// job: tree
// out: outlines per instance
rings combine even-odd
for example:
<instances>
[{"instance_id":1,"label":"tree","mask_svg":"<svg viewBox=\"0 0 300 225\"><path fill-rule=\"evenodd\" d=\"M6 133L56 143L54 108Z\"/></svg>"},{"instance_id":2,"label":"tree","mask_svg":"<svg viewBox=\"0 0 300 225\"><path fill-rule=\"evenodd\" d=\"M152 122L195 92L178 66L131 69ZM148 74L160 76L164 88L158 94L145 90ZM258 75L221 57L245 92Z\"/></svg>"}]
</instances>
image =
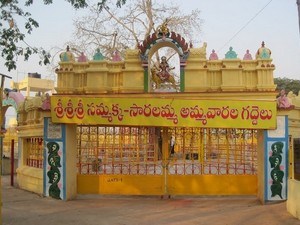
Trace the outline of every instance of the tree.
<instances>
[{"instance_id":1,"label":"tree","mask_svg":"<svg viewBox=\"0 0 300 225\"><path fill-rule=\"evenodd\" d=\"M284 89L286 92L287 93L291 91L295 94L298 95L298 94L300 90L300 80L296 80L287 78L276 78L275 77L274 82L277 86L276 90L279 92L280 90Z\"/></svg>"},{"instance_id":2,"label":"tree","mask_svg":"<svg viewBox=\"0 0 300 225\"><path fill-rule=\"evenodd\" d=\"M44 50L45 49L29 45L26 41L27 35L31 34L35 28L39 27L38 22L33 18L29 12L22 10L25 8L27 8L33 4L33 0L27 0L21 4L18 0L0 0L0 6L1 10L0 19L0 47L1 55L5 60L5 66L9 71L16 68L16 58L19 56L24 56L24 60L28 60L32 54L38 54L41 59L39 63L42 64L49 64L50 54ZM88 0L64 0L71 4L75 9L83 8L88 6ZM107 5L107 0L102 0L97 3L98 7L100 11ZM117 7L120 7L126 3L126 0L115 0ZM44 4L52 4L54 0L43 0ZM22 26L17 25L16 23L17 19L21 21Z\"/></svg>"},{"instance_id":3,"label":"tree","mask_svg":"<svg viewBox=\"0 0 300 225\"><path fill-rule=\"evenodd\" d=\"M122 52L127 48L134 48L138 45L149 35L156 31L157 27L166 19L168 19L168 26L171 30L181 34L186 38L195 43L200 40L192 40L196 33L199 36L202 21L199 17L200 12L196 9L189 13L184 14L180 9L180 6L172 4L167 5L166 3L159 4L157 1L147 0L138 0L128 2L123 8L122 12L115 7L104 6L99 10L99 5L97 4L90 6L88 15L78 19L75 22L76 31L75 34L76 39L69 44L79 51L84 52L91 57L96 49L100 48L101 52L108 58L110 58L115 50Z\"/></svg>"}]
</instances>

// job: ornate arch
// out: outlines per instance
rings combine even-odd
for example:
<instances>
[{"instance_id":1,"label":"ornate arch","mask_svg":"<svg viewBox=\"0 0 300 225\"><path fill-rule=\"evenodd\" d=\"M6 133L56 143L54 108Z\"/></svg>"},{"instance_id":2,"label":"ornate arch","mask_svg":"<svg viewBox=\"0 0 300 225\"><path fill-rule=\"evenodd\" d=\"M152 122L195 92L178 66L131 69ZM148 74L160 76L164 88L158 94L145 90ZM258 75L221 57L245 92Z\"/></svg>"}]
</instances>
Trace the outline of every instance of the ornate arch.
<instances>
[{"instance_id":1,"label":"ornate arch","mask_svg":"<svg viewBox=\"0 0 300 225\"><path fill-rule=\"evenodd\" d=\"M157 32L153 33L146 38L138 47L140 51L140 55L142 63L144 70L144 91L147 92L149 91L149 67L151 56L158 50L163 47L169 47L174 49L178 53L180 61L180 91L183 92L184 90L184 70L186 63L186 61L189 55L189 46L185 39L181 35L174 32L169 32L168 28L164 24L159 27Z\"/></svg>"},{"instance_id":2,"label":"ornate arch","mask_svg":"<svg viewBox=\"0 0 300 225\"><path fill-rule=\"evenodd\" d=\"M163 47L167 47L174 46L174 48L178 53L180 58L180 62L185 62L189 54L189 46L185 39L179 34L174 33L176 32L172 32L164 35L159 33L152 33L154 34L148 36L139 47L141 54L141 58L143 62L147 62L148 64L148 57L150 50L154 47L158 45L163 45Z\"/></svg>"},{"instance_id":3,"label":"ornate arch","mask_svg":"<svg viewBox=\"0 0 300 225\"><path fill-rule=\"evenodd\" d=\"M2 118L3 124L0 125L3 127L5 126L5 115L7 110L11 105L15 110L17 113L17 108L20 103L23 102L24 102L25 98L20 92L12 91L14 90L5 89L3 94L2 101Z\"/></svg>"},{"instance_id":4,"label":"ornate arch","mask_svg":"<svg viewBox=\"0 0 300 225\"><path fill-rule=\"evenodd\" d=\"M12 106L17 112L17 106L26 99L25 98L20 92L17 92L12 90L6 89L5 88L4 93L2 100L2 107L7 107Z\"/></svg>"}]
</instances>

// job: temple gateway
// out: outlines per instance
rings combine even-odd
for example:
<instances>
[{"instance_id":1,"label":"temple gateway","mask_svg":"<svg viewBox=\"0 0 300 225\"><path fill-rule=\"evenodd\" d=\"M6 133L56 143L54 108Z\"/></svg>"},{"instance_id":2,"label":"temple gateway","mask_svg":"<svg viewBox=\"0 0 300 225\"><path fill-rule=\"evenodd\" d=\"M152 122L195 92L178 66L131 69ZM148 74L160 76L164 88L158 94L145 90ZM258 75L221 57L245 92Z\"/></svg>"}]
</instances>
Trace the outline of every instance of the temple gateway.
<instances>
[{"instance_id":1,"label":"temple gateway","mask_svg":"<svg viewBox=\"0 0 300 225\"><path fill-rule=\"evenodd\" d=\"M299 214L300 206L295 199L299 199L300 177L299 165L300 121L299 111L300 97L283 91L278 99L273 74L275 67L272 63L271 52L263 42L254 50L245 50L241 59L231 46L225 56L218 56L214 50L207 52L207 42L199 47L193 47L179 34L162 25L158 31L150 35L135 49L127 49L123 55L116 49L112 58L108 59L101 54L101 49L97 49L92 60L88 60L83 54L78 57L68 49L60 55L61 61L57 70L57 82L56 93L38 100L31 99L27 100L19 99L17 103L18 121L18 134L20 158L17 173L19 186L24 189L57 199L68 200L75 198L79 194L146 195L172 196L177 195L254 195L262 202L287 200L289 212ZM175 52L175 59L170 59L165 47Z\"/></svg>"}]
</instances>

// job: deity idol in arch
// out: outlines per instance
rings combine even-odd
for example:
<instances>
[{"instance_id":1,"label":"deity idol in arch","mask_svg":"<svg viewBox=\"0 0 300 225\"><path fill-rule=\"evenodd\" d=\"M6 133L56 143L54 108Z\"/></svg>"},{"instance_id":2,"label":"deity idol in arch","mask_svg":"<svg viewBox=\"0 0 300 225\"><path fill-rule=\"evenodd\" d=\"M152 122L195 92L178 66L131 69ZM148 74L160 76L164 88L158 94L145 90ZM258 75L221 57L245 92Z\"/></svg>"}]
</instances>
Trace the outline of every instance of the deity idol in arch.
<instances>
[{"instance_id":1,"label":"deity idol in arch","mask_svg":"<svg viewBox=\"0 0 300 225\"><path fill-rule=\"evenodd\" d=\"M170 67L165 56L161 56L161 61L158 67L156 65L151 68L152 79L153 81L156 85L156 87L160 87L160 84L165 83L171 83L174 89L175 87L176 89L176 82L173 75L171 75L170 71L176 68L174 67Z\"/></svg>"}]
</instances>

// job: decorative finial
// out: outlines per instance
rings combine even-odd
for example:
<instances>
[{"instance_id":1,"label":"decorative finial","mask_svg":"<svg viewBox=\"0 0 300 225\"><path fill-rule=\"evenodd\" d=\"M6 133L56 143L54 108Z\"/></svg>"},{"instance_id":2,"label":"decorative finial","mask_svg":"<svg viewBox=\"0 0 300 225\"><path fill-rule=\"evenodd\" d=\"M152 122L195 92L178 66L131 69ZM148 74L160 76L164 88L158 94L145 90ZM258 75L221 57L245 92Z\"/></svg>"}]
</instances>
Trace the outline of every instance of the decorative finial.
<instances>
[{"instance_id":1,"label":"decorative finial","mask_svg":"<svg viewBox=\"0 0 300 225\"><path fill-rule=\"evenodd\" d=\"M232 47L230 47L229 50L225 55L225 59L236 59L237 57L237 55L235 51L234 52Z\"/></svg>"},{"instance_id":2,"label":"decorative finial","mask_svg":"<svg viewBox=\"0 0 300 225\"><path fill-rule=\"evenodd\" d=\"M215 51L213 48L212 52L209 57L209 60L218 60L218 56L215 52Z\"/></svg>"},{"instance_id":3,"label":"decorative finial","mask_svg":"<svg viewBox=\"0 0 300 225\"><path fill-rule=\"evenodd\" d=\"M246 50L246 52L243 58L243 60L252 60L252 55L251 55L249 50Z\"/></svg>"},{"instance_id":4,"label":"decorative finial","mask_svg":"<svg viewBox=\"0 0 300 225\"><path fill-rule=\"evenodd\" d=\"M263 40L261 46L258 50L256 54L256 59L270 59L271 55L271 53L270 49L269 49L265 47L265 43Z\"/></svg>"},{"instance_id":5,"label":"decorative finial","mask_svg":"<svg viewBox=\"0 0 300 225\"><path fill-rule=\"evenodd\" d=\"M75 58L73 54L70 50L70 48L68 45L66 48L66 52L62 52L60 55L60 60L63 62L74 62L75 60Z\"/></svg>"},{"instance_id":6,"label":"decorative finial","mask_svg":"<svg viewBox=\"0 0 300 225\"><path fill-rule=\"evenodd\" d=\"M100 51L99 47L98 49L97 47L95 55L93 56L93 60L97 61L101 61L105 59L105 58Z\"/></svg>"},{"instance_id":7,"label":"decorative finial","mask_svg":"<svg viewBox=\"0 0 300 225\"><path fill-rule=\"evenodd\" d=\"M162 39L166 39L164 38L169 37L170 33L168 26L169 19L167 18L159 27L158 25L157 31L157 35L160 37L162 37Z\"/></svg>"},{"instance_id":8,"label":"decorative finial","mask_svg":"<svg viewBox=\"0 0 300 225\"><path fill-rule=\"evenodd\" d=\"M117 62L122 60L120 54L118 50L115 50L113 54L112 61Z\"/></svg>"},{"instance_id":9,"label":"decorative finial","mask_svg":"<svg viewBox=\"0 0 300 225\"><path fill-rule=\"evenodd\" d=\"M83 52L81 52L81 54L78 58L78 62L87 62L87 58Z\"/></svg>"}]
</instances>

